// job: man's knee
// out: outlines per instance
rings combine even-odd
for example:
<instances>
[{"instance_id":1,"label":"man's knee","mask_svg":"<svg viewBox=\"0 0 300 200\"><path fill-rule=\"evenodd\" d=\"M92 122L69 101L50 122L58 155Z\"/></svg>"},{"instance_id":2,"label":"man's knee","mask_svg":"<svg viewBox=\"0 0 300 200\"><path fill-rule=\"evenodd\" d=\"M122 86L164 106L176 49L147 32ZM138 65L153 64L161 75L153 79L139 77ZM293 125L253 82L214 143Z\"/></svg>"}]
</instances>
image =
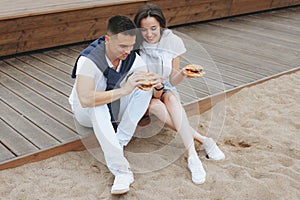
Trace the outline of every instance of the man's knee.
<instances>
[{"instance_id":1,"label":"man's knee","mask_svg":"<svg viewBox=\"0 0 300 200\"><path fill-rule=\"evenodd\" d=\"M141 98L147 100L149 100L149 102L152 96L152 90L146 91L144 91L140 89L136 88L132 93L132 97L137 98Z\"/></svg>"}]
</instances>

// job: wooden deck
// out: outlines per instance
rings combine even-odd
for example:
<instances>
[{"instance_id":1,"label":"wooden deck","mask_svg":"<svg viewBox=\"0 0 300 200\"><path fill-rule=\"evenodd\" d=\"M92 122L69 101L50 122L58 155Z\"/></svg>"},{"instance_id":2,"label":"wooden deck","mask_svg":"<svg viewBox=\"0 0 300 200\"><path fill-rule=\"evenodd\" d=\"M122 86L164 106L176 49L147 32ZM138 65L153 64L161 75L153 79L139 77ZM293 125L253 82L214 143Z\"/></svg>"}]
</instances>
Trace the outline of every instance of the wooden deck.
<instances>
[{"instance_id":1,"label":"wooden deck","mask_svg":"<svg viewBox=\"0 0 300 200\"><path fill-rule=\"evenodd\" d=\"M286 9L205 22L192 25L173 28L172 29L185 34L198 42L207 52L194 55L200 49L194 45L187 45L189 51L186 56L190 59L195 58L205 66L206 76L202 79L196 79L181 84L178 88L182 98L182 102L190 115L194 114L194 105L200 106L200 111L203 112L211 107L211 98L222 99L225 94L229 95L244 87L259 83L274 77L299 70L300 64L300 7L292 7ZM78 54L88 43L80 44L72 45L3 58L0 61L0 87L1 95L0 109L1 113L0 128L0 169L4 169L17 166L29 162L39 160L72 150L83 149L83 145L80 141L67 100L74 82L70 77L72 66ZM187 88L189 84L193 86L195 95L191 94ZM214 66L216 66L219 72L215 71Z\"/></svg>"},{"instance_id":2,"label":"wooden deck","mask_svg":"<svg viewBox=\"0 0 300 200\"><path fill-rule=\"evenodd\" d=\"M107 19L112 16L117 14L126 15L132 18L140 6L146 3L154 3L159 5L164 12L168 26L180 25L190 23L214 19L254 12L261 11L290 6L300 5L300 0L202 0L182 0L178 1L174 4L174 0L50 0L41 0L37 1L29 0L20 0L16 1L2 0L0 10L0 56L9 55L41 49L92 40L105 33L106 23Z\"/></svg>"}]
</instances>

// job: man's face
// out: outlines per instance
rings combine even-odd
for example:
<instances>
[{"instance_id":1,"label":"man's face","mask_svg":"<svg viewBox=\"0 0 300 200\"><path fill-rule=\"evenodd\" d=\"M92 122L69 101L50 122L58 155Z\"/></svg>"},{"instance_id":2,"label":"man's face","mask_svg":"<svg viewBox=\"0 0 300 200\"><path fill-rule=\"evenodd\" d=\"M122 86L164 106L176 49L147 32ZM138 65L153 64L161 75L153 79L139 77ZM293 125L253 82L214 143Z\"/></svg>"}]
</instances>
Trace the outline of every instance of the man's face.
<instances>
[{"instance_id":1,"label":"man's face","mask_svg":"<svg viewBox=\"0 0 300 200\"><path fill-rule=\"evenodd\" d=\"M119 32L119 34L112 36L108 36L106 39L106 43L107 47L112 55L111 56L115 59L125 60L130 53L133 49L135 43L136 37L137 36L125 35Z\"/></svg>"}]
</instances>

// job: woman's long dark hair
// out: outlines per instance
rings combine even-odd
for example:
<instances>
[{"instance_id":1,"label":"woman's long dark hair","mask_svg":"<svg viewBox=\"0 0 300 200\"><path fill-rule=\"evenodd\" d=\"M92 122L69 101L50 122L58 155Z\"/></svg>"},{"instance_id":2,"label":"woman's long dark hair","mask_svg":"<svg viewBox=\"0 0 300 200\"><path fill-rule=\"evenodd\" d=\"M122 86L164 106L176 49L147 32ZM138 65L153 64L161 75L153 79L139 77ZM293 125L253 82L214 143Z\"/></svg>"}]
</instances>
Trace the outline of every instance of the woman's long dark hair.
<instances>
[{"instance_id":1,"label":"woman's long dark hair","mask_svg":"<svg viewBox=\"0 0 300 200\"><path fill-rule=\"evenodd\" d=\"M141 28L141 21L146 18L149 17L154 17L159 23L161 27L162 28L166 28L166 20L160 7L154 4L145 4L140 8L134 18L134 22L137 27L137 28ZM143 38L139 30L139 32L137 35L136 48L139 48L143 40ZM162 29L160 30L162 31ZM162 34L162 32L160 33Z\"/></svg>"},{"instance_id":2,"label":"woman's long dark hair","mask_svg":"<svg viewBox=\"0 0 300 200\"><path fill-rule=\"evenodd\" d=\"M150 16L150 17L154 17L159 22L161 27L164 28L166 28L166 20L160 7L154 4L146 4L140 8L135 16L134 21L137 27L137 28L141 28L141 20Z\"/></svg>"}]
</instances>

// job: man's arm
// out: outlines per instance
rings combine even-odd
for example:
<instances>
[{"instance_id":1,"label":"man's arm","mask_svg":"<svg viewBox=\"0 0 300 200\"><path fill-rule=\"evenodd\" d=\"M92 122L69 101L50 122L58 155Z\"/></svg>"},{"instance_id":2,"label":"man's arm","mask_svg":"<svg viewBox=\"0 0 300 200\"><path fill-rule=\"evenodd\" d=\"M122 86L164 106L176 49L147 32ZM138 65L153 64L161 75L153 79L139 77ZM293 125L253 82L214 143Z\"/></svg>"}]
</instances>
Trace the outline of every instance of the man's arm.
<instances>
[{"instance_id":1,"label":"man's arm","mask_svg":"<svg viewBox=\"0 0 300 200\"><path fill-rule=\"evenodd\" d=\"M77 76L77 81L76 88L79 100L82 107L92 107L107 104L120 98L129 94L139 85L141 81L145 80L145 76L140 73L133 73L128 79L122 88L115 89L108 91L96 91L95 88L94 79L90 77L86 76L80 75Z\"/></svg>"}]
</instances>

